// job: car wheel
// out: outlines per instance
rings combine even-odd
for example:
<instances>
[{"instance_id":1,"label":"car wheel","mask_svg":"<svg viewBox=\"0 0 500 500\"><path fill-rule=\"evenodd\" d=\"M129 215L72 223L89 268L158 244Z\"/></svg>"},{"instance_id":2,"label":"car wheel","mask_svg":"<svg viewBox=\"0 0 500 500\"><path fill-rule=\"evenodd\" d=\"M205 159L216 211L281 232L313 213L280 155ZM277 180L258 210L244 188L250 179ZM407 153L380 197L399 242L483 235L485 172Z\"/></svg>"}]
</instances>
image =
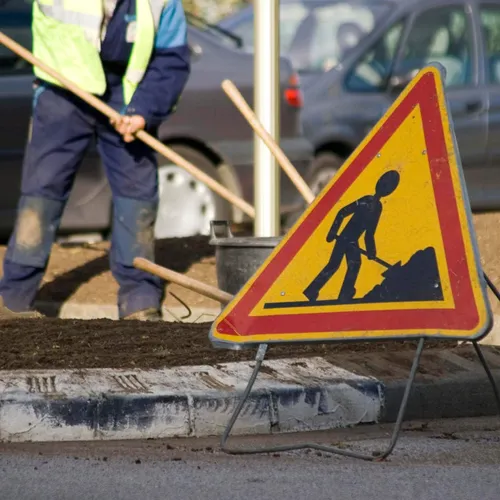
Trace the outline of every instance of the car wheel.
<instances>
[{"instance_id":1,"label":"car wheel","mask_svg":"<svg viewBox=\"0 0 500 500\"><path fill-rule=\"evenodd\" d=\"M336 174L342 165L344 160L336 154L331 152L324 152L317 155L312 163L309 175L308 176L307 182L316 197L319 195L325 187Z\"/></svg>"},{"instance_id":2,"label":"car wheel","mask_svg":"<svg viewBox=\"0 0 500 500\"><path fill-rule=\"evenodd\" d=\"M331 152L322 152L313 159L309 172L305 180L311 189L315 197L316 197L322 192L325 187L336 174L342 165L344 160L336 154ZM298 221L306 207L305 203L301 210L289 215L284 222L285 230L289 229Z\"/></svg>"},{"instance_id":3,"label":"car wheel","mask_svg":"<svg viewBox=\"0 0 500 500\"><path fill-rule=\"evenodd\" d=\"M210 221L216 219L229 220L231 216L231 208L229 203L216 194L203 183L192 176L186 170L169 162L164 156L158 156L159 204L155 229L155 239L178 237L184 237L196 235L208 235L210 231ZM188 161L220 183L222 182L215 166L208 158L199 152L189 147L181 145L176 145L171 148Z\"/></svg>"}]
</instances>

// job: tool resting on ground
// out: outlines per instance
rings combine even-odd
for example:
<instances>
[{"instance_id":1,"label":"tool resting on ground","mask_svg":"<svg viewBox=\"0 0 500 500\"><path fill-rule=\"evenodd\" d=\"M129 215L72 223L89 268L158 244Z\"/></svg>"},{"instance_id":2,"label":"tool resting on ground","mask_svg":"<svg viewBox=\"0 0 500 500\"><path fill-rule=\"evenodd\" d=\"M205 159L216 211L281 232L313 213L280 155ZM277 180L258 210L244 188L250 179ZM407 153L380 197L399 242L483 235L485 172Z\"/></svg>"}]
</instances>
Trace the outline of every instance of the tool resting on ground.
<instances>
[{"instance_id":1,"label":"tool resting on ground","mask_svg":"<svg viewBox=\"0 0 500 500\"><path fill-rule=\"evenodd\" d=\"M140 130L134 135L139 139L178 166L184 169L194 177L205 184L212 190L241 210L251 218L255 218L255 211L252 206L189 162L173 150L143 130ZM12 51L33 65L38 67L61 83L67 89L76 95L109 118L112 119L118 119L121 115L115 110L93 95L83 90L34 56L31 52L27 50L2 32L0 32L0 42Z\"/></svg>"},{"instance_id":2,"label":"tool resting on ground","mask_svg":"<svg viewBox=\"0 0 500 500\"><path fill-rule=\"evenodd\" d=\"M148 272L165 280L179 285L190 290L194 291L219 302L222 304L228 304L234 298L233 295L194 279L154 263L146 259L138 257L134 259L134 267L141 270Z\"/></svg>"}]
</instances>

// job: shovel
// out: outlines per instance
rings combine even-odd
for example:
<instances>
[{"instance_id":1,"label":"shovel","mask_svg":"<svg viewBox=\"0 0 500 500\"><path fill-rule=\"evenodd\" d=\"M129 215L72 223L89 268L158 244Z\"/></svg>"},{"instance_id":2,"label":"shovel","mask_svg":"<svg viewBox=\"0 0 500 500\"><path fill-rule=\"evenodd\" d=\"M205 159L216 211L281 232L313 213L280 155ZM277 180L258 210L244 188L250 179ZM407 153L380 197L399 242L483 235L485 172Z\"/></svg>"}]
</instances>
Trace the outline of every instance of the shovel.
<instances>
[{"instance_id":1,"label":"shovel","mask_svg":"<svg viewBox=\"0 0 500 500\"><path fill-rule=\"evenodd\" d=\"M383 277L387 277L389 276L391 271L395 271L397 269L401 268L402 262L400 261L395 264L392 265L377 257L374 258L370 260L372 260L383 266L387 268L387 272L386 270L382 275ZM360 247L358 247L360 253L368 257L368 253ZM338 240L338 236L334 236L336 237L334 239Z\"/></svg>"},{"instance_id":2,"label":"shovel","mask_svg":"<svg viewBox=\"0 0 500 500\"><path fill-rule=\"evenodd\" d=\"M370 260L372 260L383 266L387 268L387 272L386 270L382 275L383 277L387 277L389 276L391 271L395 271L397 269L401 268L402 262L400 261L395 264L392 265L382 260L377 257L374 258ZM366 256L368 256L368 253L364 250L360 248L360 252Z\"/></svg>"},{"instance_id":3,"label":"shovel","mask_svg":"<svg viewBox=\"0 0 500 500\"><path fill-rule=\"evenodd\" d=\"M134 267L159 277L165 280L176 284L185 288L196 292L207 297L217 301L224 305L229 304L234 297L230 294L217 288L164 267L157 264L144 258L136 257L133 262Z\"/></svg>"}]
</instances>

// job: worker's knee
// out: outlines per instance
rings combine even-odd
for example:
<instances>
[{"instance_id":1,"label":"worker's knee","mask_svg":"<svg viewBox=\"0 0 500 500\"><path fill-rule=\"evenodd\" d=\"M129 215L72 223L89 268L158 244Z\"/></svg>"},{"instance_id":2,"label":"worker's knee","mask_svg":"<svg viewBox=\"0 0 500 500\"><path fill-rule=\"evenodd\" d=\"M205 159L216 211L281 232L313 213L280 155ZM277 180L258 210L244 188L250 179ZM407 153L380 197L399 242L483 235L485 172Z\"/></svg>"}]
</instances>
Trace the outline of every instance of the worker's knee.
<instances>
[{"instance_id":1,"label":"worker's knee","mask_svg":"<svg viewBox=\"0 0 500 500\"><path fill-rule=\"evenodd\" d=\"M42 268L46 264L64 208L63 202L37 197L23 196L20 200L16 224L11 238L6 257L10 260L17 263Z\"/></svg>"},{"instance_id":2,"label":"worker's knee","mask_svg":"<svg viewBox=\"0 0 500 500\"><path fill-rule=\"evenodd\" d=\"M151 260L154 258L154 228L156 219L157 207L157 201L147 201L128 198L115 197L114 204L113 237L112 236L114 260L123 265L132 266L134 258L141 257Z\"/></svg>"}]
</instances>

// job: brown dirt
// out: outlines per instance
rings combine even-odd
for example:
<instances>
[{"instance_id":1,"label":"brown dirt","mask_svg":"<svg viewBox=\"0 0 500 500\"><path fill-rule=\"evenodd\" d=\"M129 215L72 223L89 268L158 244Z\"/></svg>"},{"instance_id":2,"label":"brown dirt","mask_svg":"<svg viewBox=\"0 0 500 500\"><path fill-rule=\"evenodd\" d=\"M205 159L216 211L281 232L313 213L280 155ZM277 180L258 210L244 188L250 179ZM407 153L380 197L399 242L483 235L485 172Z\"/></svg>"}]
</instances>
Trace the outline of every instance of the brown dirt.
<instances>
[{"instance_id":1,"label":"brown dirt","mask_svg":"<svg viewBox=\"0 0 500 500\"><path fill-rule=\"evenodd\" d=\"M500 287L500 212L492 212L474 215L474 223L483 270L487 273L489 277L497 287ZM500 314L500 304L491 292L489 292L490 303L494 314Z\"/></svg>"},{"instance_id":2,"label":"brown dirt","mask_svg":"<svg viewBox=\"0 0 500 500\"><path fill-rule=\"evenodd\" d=\"M195 324L171 323L150 323L104 320L64 320L52 319L2 321L0 340L0 370L23 369L39 369L128 368L151 369L186 365L215 364L235 361L252 360L255 355L255 349L246 349L238 352L213 348L208 338L211 323ZM399 342L381 342L331 345L323 344L271 346L267 358L272 359L292 357L331 356L344 352L385 352L415 349L416 343L411 341ZM427 342L428 349L439 345L435 342ZM444 348L447 343L440 343L439 347Z\"/></svg>"},{"instance_id":3,"label":"brown dirt","mask_svg":"<svg viewBox=\"0 0 500 500\"><path fill-rule=\"evenodd\" d=\"M115 305L118 287L109 269L109 242L95 244L72 246L54 245L52 251L47 271L37 298L38 301L55 302L72 302L86 304L104 304ZM214 247L208 244L209 237L198 237L165 239L156 241L156 257L157 263L196 279L216 286ZM165 286L167 293L165 303L166 307L177 307L182 306L177 297L192 308L203 307L219 307L219 303L173 284ZM5 247L1 246L0 251L0 271L2 270Z\"/></svg>"},{"instance_id":4,"label":"brown dirt","mask_svg":"<svg viewBox=\"0 0 500 500\"><path fill-rule=\"evenodd\" d=\"M108 304L112 305L116 304L117 285L109 270L108 255L109 243L99 243L92 245L69 247L54 245L47 272L38 296L39 301L73 302L92 304ZM158 263L217 287L214 252L214 248L208 244L208 237L162 239L157 242L156 254ZM482 263L485 270L493 281L500 286L500 212L474 214L474 221ZM166 307L181 307L178 298L193 308L218 308L219 303L176 285L167 285ZM500 314L500 305L490 293L491 302L495 314ZM5 247L0 246L0 273L1 271Z\"/></svg>"},{"instance_id":5,"label":"brown dirt","mask_svg":"<svg viewBox=\"0 0 500 500\"><path fill-rule=\"evenodd\" d=\"M2 321L0 339L0 369L79 368L107 367L122 368L156 368L192 364L215 364L229 361L252 360L255 353L253 349L240 352L215 349L208 340L210 323L199 324L118 322L110 321L83 321L44 319L43 320ZM38 299L42 301L73 302L100 304L115 304L117 287L109 271L107 242L93 245L73 247L54 246L49 265ZM160 240L157 244L157 263L216 286L214 250L206 237ZM275 358L302 356L326 356L328 360L338 353L389 351L415 348L415 342L375 342L337 345L323 344L271 346L268 357ZM483 265L492 280L500 286L500 213L486 213L473 216ZM180 305L174 294L191 307L219 307L218 303L173 285L167 287L166 307ZM493 311L500 314L500 307L492 297ZM4 248L0 248L0 267L3 260ZM439 344L429 342L426 347L435 347Z\"/></svg>"}]
</instances>

